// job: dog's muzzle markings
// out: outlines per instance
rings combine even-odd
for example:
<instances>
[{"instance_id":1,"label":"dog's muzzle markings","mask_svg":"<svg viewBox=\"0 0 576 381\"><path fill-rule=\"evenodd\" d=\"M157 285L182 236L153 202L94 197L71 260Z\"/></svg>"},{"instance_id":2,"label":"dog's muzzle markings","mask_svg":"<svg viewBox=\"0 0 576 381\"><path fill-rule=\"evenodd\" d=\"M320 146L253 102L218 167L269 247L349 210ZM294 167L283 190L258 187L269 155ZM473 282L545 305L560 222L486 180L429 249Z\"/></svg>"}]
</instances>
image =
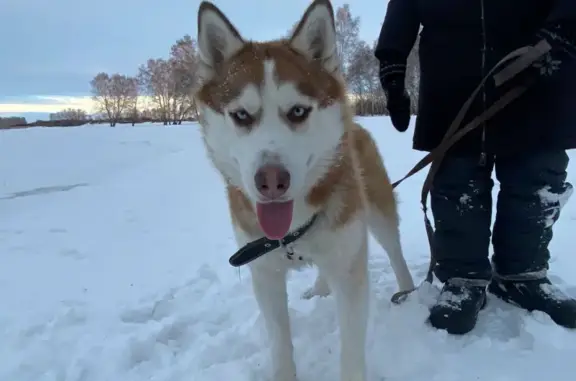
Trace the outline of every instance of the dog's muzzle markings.
<instances>
[{"instance_id":1,"label":"dog's muzzle markings","mask_svg":"<svg viewBox=\"0 0 576 381\"><path fill-rule=\"evenodd\" d=\"M263 237L249 243L244 246L229 258L229 263L235 267L239 267L249 263L258 258L272 251L281 247L285 249L287 259L293 260L294 252L290 245L308 232L319 216L315 213L308 222L296 230L288 234L282 240L273 240ZM302 260L301 256L299 259Z\"/></svg>"}]
</instances>

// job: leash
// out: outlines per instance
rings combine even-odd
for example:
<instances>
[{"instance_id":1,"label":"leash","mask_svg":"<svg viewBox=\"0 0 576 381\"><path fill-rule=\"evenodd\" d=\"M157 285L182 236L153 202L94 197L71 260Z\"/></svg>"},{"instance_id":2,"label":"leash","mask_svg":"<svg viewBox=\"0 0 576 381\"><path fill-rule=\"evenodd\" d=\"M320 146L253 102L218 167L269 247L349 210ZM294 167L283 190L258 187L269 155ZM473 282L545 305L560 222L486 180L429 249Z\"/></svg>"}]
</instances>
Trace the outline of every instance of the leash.
<instances>
[{"instance_id":1,"label":"leash","mask_svg":"<svg viewBox=\"0 0 576 381\"><path fill-rule=\"evenodd\" d=\"M424 220L430 251L430 262L424 282L433 283L436 260L435 249L433 241L434 235L434 229L428 217L427 200L432 187L433 180L447 151L457 142L468 133L482 125L492 117L526 92L532 83L512 88L481 114L463 127L459 128L474 101L484 85L490 78L494 79L496 88L509 80L531 65L544 55L550 51L551 47L546 40L541 40L538 44L520 48L510 53L498 62L485 76L461 108L438 146L418 162L404 177L392 184L393 189L397 187L403 182L431 164L430 169L423 184L421 194L421 204L424 216ZM397 292L392 296L391 301L397 305L402 302L421 285L413 289Z\"/></svg>"}]
</instances>

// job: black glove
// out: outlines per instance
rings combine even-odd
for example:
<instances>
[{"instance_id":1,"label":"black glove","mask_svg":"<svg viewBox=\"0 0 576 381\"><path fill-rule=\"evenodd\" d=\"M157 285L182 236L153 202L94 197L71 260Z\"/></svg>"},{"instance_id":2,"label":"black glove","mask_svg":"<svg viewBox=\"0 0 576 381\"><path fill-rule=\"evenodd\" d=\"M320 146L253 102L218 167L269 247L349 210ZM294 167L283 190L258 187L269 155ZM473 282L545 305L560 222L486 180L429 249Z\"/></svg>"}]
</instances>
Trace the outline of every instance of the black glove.
<instances>
[{"instance_id":1,"label":"black glove","mask_svg":"<svg viewBox=\"0 0 576 381\"><path fill-rule=\"evenodd\" d=\"M386 96L387 107L393 126L400 132L405 132L409 126L411 115L411 103L410 98L405 89L404 83L406 66L398 64L388 64L384 62L380 64L380 81Z\"/></svg>"},{"instance_id":2,"label":"black glove","mask_svg":"<svg viewBox=\"0 0 576 381\"><path fill-rule=\"evenodd\" d=\"M393 126L400 132L405 132L409 126L411 115L411 104L410 97L404 89L391 89L386 92L387 102L387 106Z\"/></svg>"}]
</instances>

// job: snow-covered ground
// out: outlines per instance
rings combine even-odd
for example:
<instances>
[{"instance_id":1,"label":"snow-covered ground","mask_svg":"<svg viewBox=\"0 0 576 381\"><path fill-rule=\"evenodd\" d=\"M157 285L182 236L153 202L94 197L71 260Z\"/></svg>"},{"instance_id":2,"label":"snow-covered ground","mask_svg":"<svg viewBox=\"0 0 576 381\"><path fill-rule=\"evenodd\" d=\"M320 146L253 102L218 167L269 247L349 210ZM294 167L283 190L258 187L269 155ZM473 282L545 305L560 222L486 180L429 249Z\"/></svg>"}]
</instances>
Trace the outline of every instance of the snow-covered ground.
<instances>
[{"instance_id":1,"label":"snow-covered ground","mask_svg":"<svg viewBox=\"0 0 576 381\"><path fill-rule=\"evenodd\" d=\"M0 132L0 381L253 381L268 380L269 368L261 320L251 290L248 271L234 269L226 262L235 249L221 180L206 160L196 124L164 128L150 125L117 127L41 128ZM372 300L368 347L370 380L425 381L510 381L573 380L576 355L576 334L555 326L547 316L539 313L529 314L491 298L476 330L464 337L451 337L426 325L427 307L438 290L428 287L402 306L391 306L389 300L396 286L384 252L372 242L370 267ZM337 381L338 337L333 298L302 300L299 295L315 280L313 269L292 275L289 287L297 367L302 381ZM429 254L418 199L424 171L399 187L405 253L417 282L423 278ZM385 118L361 118L377 139L393 180L402 177L423 154L411 150L411 133L398 134ZM552 278L576 297L576 260L572 241L576 226L576 199L567 205L556 228L553 246ZM576 183L576 164L571 164L570 180Z\"/></svg>"}]
</instances>

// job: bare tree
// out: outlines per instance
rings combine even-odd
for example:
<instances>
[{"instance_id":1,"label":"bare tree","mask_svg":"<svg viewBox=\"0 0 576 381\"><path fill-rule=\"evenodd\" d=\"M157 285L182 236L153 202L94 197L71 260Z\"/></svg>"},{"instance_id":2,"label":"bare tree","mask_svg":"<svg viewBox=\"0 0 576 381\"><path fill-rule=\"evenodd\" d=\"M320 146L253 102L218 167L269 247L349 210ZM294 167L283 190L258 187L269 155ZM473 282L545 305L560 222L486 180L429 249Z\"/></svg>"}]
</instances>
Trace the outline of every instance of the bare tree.
<instances>
[{"instance_id":1,"label":"bare tree","mask_svg":"<svg viewBox=\"0 0 576 381\"><path fill-rule=\"evenodd\" d=\"M348 67L352 59L355 50L360 42L359 37L360 18L352 16L349 4L345 4L336 10L335 15L336 40L337 46L337 51L340 59L341 71L344 77L347 78Z\"/></svg>"},{"instance_id":2,"label":"bare tree","mask_svg":"<svg viewBox=\"0 0 576 381\"><path fill-rule=\"evenodd\" d=\"M181 124L182 120L191 114L196 115L195 104L193 98L194 89L197 84L198 57L195 42L189 35L185 35L182 39L177 40L175 44L171 47L171 52L169 61L171 68L171 82L173 86L173 95L171 115L174 124Z\"/></svg>"},{"instance_id":3,"label":"bare tree","mask_svg":"<svg viewBox=\"0 0 576 381\"><path fill-rule=\"evenodd\" d=\"M138 109L138 97L136 97L135 101L132 107L129 111L129 117L128 117L132 122L132 126L135 126L136 122L137 124L140 118L140 113ZM138 87L138 83L136 86Z\"/></svg>"},{"instance_id":4,"label":"bare tree","mask_svg":"<svg viewBox=\"0 0 576 381\"><path fill-rule=\"evenodd\" d=\"M92 99L96 104L98 111L102 113L105 113L108 119L111 120L114 113L114 101L111 93L110 84L110 76L106 73L100 73L95 76L91 82L92 93L93 95Z\"/></svg>"},{"instance_id":5,"label":"bare tree","mask_svg":"<svg viewBox=\"0 0 576 381\"><path fill-rule=\"evenodd\" d=\"M97 106L99 112L105 113L109 121L111 126L115 126L123 114L128 110L133 108L137 101L138 95L138 85L136 79L125 75L117 74L110 75L106 73L98 73L91 82L92 91L93 95L93 99Z\"/></svg>"},{"instance_id":6,"label":"bare tree","mask_svg":"<svg viewBox=\"0 0 576 381\"><path fill-rule=\"evenodd\" d=\"M164 124L180 124L185 117L196 114L195 104L193 100L193 94L197 81L197 74L198 60L195 42L188 34L172 45L169 59L151 59L139 68L139 82L144 92L150 97L153 107L160 112L160 118Z\"/></svg>"},{"instance_id":7,"label":"bare tree","mask_svg":"<svg viewBox=\"0 0 576 381\"><path fill-rule=\"evenodd\" d=\"M348 70L348 85L354 99L356 107L356 113L362 115L380 115L385 113L385 97L379 81L379 68L377 60L374 56L373 50L365 41L359 42L349 63Z\"/></svg>"},{"instance_id":8,"label":"bare tree","mask_svg":"<svg viewBox=\"0 0 576 381\"><path fill-rule=\"evenodd\" d=\"M67 120L81 121L85 121L89 119L88 115L86 111L82 109L67 108L56 113L52 113L48 116L51 121Z\"/></svg>"},{"instance_id":9,"label":"bare tree","mask_svg":"<svg viewBox=\"0 0 576 381\"><path fill-rule=\"evenodd\" d=\"M170 64L167 60L161 59L149 59L146 64L140 66L138 75L139 83L144 93L149 96L153 107L160 111L159 119L167 126L170 114L170 107L172 94L171 83L171 69Z\"/></svg>"}]
</instances>

